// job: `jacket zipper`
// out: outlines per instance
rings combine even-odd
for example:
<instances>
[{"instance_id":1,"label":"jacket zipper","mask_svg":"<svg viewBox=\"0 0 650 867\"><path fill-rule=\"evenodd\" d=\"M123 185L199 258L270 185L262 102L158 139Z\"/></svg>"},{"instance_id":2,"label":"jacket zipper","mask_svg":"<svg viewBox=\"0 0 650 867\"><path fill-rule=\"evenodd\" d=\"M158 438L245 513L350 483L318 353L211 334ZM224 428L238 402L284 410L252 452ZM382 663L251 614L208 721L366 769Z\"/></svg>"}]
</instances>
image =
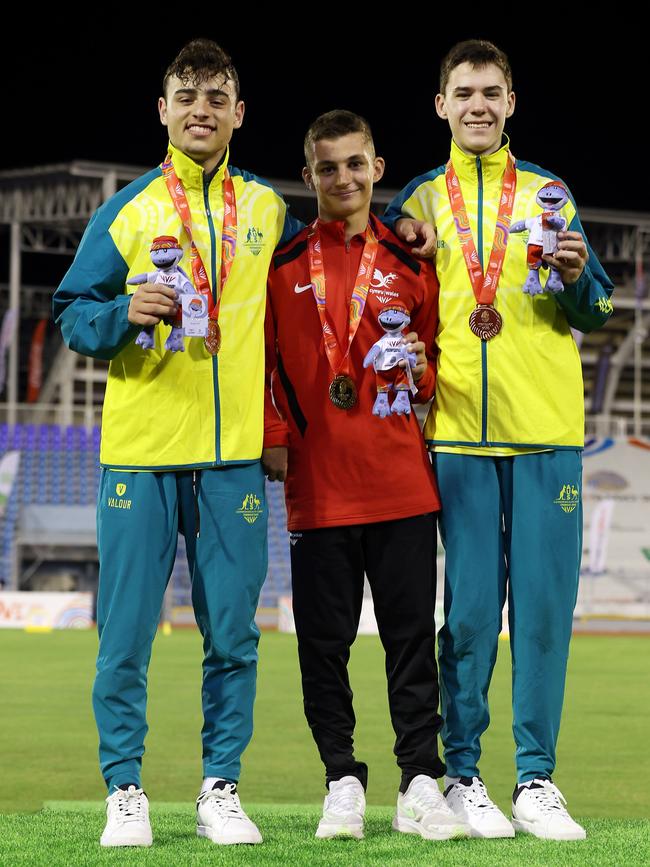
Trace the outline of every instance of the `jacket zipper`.
<instances>
[{"instance_id":1,"label":"jacket zipper","mask_svg":"<svg viewBox=\"0 0 650 867\"><path fill-rule=\"evenodd\" d=\"M204 204L207 217L211 243L211 268L212 282L211 280L213 300L216 304L216 282L217 274L216 251L216 239L213 220L209 200L209 181L207 184L204 177L203 186ZM218 379L218 355L212 356L214 391L215 433L215 456L217 464L221 464L220 443L220 403Z\"/></svg>"},{"instance_id":2,"label":"jacket zipper","mask_svg":"<svg viewBox=\"0 0 650 867\"><path fill-rule=\"evenodd\" d=\"M487 406L488 392L487 369L487 340L481 340L481 388L482 392L481 407L481 446L487 445L487 416L488 410ZM483 254L483 184L481 159L478 155L476 158L476 164L478 184L478 210L477 233L477 250L482 271L484 269Z\"/></svg>"}]
</instances>

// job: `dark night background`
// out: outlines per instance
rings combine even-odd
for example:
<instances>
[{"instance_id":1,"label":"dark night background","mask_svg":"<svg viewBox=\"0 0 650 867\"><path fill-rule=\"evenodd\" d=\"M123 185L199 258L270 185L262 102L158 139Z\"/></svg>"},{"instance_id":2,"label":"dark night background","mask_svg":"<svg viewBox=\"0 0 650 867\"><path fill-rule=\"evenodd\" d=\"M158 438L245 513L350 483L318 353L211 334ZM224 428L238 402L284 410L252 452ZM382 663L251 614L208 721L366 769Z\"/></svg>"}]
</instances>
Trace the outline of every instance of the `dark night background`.
<instances>
[{"instance_id":1,"label":"dark night background","mask_svg":"<svg viewBox=\"0 0 650 867\"><path fill-rule=\"evenodd\" d=\"M508 53L513 67L517 108L507 127L515 155L540 164L566 180L580 205L650 212L650 201L645 138L649 121L647 61L638 17L626 3L608 7L584 20L586 7L529 4L530 18L523 4L500 4L490 7L452 4L423 13L420 6L395 6L388 17L368 6L309 7L309 21L292 7L278 7L276 16L244 6L220 6L186 7L190 26L159 11L157 19L125 15L122 26L117 8L86 7L81 21L39 20L16 32L6 31L4 127L4 169L83 159L152 166L163 158L166 140L155 109L164 70L182 44L198 35L216 39L231 53L238 69L247 110L244 125L232 141L231 162L265 177L299 180L302 163L302 140L307 124L322 112L339 106L364 114L372 124L378 152L387 159L384 186L396 188L446 160L449 144L448 126L435 116L433 103L441 57L456 40L478 36L492 39Z\"/></svg>"}]
</instances>

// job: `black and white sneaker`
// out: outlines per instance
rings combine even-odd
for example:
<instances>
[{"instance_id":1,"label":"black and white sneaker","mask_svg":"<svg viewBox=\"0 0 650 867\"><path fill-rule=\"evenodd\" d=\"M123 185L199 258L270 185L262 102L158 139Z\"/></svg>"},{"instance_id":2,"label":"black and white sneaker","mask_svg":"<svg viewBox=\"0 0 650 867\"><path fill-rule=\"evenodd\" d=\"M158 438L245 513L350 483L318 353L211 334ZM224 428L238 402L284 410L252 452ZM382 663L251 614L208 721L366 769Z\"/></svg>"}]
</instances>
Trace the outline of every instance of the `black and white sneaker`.
<instances>
[{"instance_id":1,"label":"black and white sneaker","mask_svg":"<svg viewBox=\"0 0 650 867\"><path fill-rule=\"evenodd\" d=\"M100 839L100 846L107 847L142 846L148 847L152 845L152 833L149 817L149 807L147 797L143 790L134 784L119 788L106 798L107 823Z\"/></svg>"},{"instance_id":2,"label":"black and white sneaker","mask_svg":"<svg viewBox=\"0 0 650 867\"><path fill-rule=\"evenodd\" d=\"M532 834L541 839L554 840L581 840L586 838L585 829L572 819L565 807L567 801L550 778L538 778L517 786L513 794L512 813L514 827L517 831Z\"/></svg>"},{"instance_id":3,"label":"black and white sneaker","mask_svg":"<svg viewBox=\"0 0 650 867\"><path fill-rule=\"evenodd\" d=\"M240 802L235 783L219 779L211 789L201 793L196 801L197 815L197 835L210 839L213 843L225 845L238 844L258 844L262 842L262 837L257 827L245 813Z\"/></svg>"}]
</instances>

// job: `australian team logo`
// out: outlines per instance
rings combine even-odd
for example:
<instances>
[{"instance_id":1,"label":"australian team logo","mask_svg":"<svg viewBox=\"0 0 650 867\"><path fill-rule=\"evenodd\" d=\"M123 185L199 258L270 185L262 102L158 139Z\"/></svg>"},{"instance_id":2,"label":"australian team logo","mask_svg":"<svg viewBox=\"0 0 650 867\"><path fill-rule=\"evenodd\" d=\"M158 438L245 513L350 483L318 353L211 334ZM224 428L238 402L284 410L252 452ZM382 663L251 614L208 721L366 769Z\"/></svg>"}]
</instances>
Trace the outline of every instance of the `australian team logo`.
<instances>
[{"instance_id":1,"label":"australian team logo","mask_svg":"<svg viewBox=\"0 0 650 867\"><path fill-rule=\"evenodd\" d=\"M246 235L246 239L243 245L248 248L251 253L256 256L260 253L264 245L264 237L262 231L255 227L250 227Z\"/></svg>"},{"instance_id":2,"label":"australian team logo","mask_svg":"<svg viewBox=\"0 0 650 867\"><path fill-rule=\"evenodd\" d=\"M565 513L570 513L579 505L580 499L579 490L575 485L568 483L561 488L559 495L554 501L555 504L560 506Z\"/></svg>"},{"instance_id":3,"label":"australian team logo","mask_svg":"<svg viewBox=\"0 0 650 867\"><path fill-rule=\"evenodd\" d=\"M600 313L607 314L611 314L614 309L612 302L609 298L599 297L596 301L594 305Z\"/></svg>"},{"instance_id":4,"label":"australian team logo","mask_svg":"<svg viewBox=\"0 0 650 867\"><path fill-rule=\"evenodd\" d=\"M241 515L249 524L253 524L263 511L259 497L253 493L248 493L244 496L241 507L235 511Z\"/></svg>"}]
</instances>

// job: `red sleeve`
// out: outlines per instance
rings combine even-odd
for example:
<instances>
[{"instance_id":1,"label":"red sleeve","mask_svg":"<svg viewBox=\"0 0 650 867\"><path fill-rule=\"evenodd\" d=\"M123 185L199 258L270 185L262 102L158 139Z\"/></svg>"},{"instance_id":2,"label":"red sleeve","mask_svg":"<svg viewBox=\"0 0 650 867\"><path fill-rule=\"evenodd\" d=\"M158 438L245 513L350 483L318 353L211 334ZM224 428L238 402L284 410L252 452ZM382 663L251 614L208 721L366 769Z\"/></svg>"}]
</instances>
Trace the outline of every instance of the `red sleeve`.
<instances>
[{"instance_id":1,"label":"red sleeve","mask_svg":"<svg viewBox=\"0 0 650 867\"><path fill-rule=\"evenodd\" d=\"M265 382L264 405L264 432L263 447L268 448L280 446L288 446L289 437L288 430L288 425L278 410L273 397L274 388L278 388L276 329L269 284L267 288L267 300L265 320Z\"/></svg>"},{"instance_id":2,"label":"red sleeve","mask_svg":"<svg viewBox=\"0 0 650 867\"><path fill-rule=\"evenodd\" d=\"M438 305L439 285L433 264L423 261L420 276L420 282L422 294L422 301L411 322L410 328L418 334L419 339L424 342L428 362L426 370L417 384L418 392L413 399L415 403L425 403L432 399L435 392L436 374L436 360L437 350L435 344L435 339L438 323Z\"/></svg>"}]
</instances>

